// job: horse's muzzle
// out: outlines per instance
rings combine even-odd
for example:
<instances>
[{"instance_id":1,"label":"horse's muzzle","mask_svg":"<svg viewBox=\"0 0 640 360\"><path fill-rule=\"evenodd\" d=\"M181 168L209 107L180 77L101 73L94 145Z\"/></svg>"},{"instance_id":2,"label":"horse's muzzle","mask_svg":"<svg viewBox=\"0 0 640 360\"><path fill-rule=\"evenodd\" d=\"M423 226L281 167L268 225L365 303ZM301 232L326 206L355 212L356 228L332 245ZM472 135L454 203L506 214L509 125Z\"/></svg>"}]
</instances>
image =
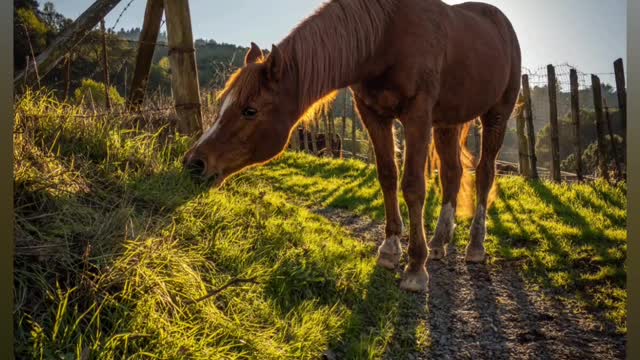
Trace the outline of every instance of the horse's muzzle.
<instances>
[{"instance_id":1,"label":"horse's muzzle","mask_svg":"<svg viewBox=\"0 0 640 360\"><path fill-rule=\"evenodd\" d=\"M206 163L203 159L195 158L191 158L184 163L184 168L192 177L197 178L203 178L206 173Z\"/></svg>"},{"instance_id":2,"label":"horse's muzzle","mask_svg":"<svg viewBox=\"0 0 640 360\"><path fill-rule=\"evenodd\" d=\"M219 185L220 181L222 178L221 174L217 172L211 173L213 174L208 174L208 168L206 159L195 154L191 152L186 154L183 160L183 168L191 177L194 180L207 183L215 186Z\"/></svg>"}]
</instances>

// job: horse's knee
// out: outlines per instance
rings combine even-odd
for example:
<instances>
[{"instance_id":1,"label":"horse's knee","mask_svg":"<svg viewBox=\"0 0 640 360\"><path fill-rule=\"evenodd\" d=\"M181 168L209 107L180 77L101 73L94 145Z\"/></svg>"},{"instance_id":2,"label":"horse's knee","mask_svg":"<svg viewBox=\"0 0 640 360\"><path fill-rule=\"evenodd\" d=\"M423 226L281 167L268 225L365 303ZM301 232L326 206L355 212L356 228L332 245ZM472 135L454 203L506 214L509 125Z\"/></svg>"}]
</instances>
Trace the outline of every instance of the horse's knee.
<instances>
[{"instance_id":1,"label":"horse's knee","mask_svg":"<svg viewBox=\"0 0 640 360\"><path fill-rule=\"evenodd\" d=\"M397 169L393 163L393 166L377 166L377 173L379 181L382 187L390 187L397 188L398 176Z\"/></svg>"},{"instance_id":2,"label":"horse's knee","mask_svg":"<svg viewBox=\"0 0 640 360\"><path fill-rule=\"evenodd\" d=\"M424 179L420 179L419 177L411 177L406 179L403 179L402 188L405 201L409 204L423 203L426 196L426 192Z\"/></svg>"}]
</instances>

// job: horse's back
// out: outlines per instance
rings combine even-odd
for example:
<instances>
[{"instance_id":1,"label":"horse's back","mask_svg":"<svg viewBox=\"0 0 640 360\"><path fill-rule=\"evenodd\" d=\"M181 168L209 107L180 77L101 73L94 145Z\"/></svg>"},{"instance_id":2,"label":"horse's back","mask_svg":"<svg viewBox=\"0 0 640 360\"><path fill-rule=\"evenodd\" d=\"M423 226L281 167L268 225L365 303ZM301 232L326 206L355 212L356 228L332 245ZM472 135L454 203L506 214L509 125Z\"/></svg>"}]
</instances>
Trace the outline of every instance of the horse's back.
<instances>
[{"instance_id":1,"label":"horse's back","mask_svg":"<svg viewBox=\"0 0 640 360\"><path fill-rule=\"evenodd\" d=\"M362 70L372 75L360 84L353 87L360 97L367 100L380 113L385 115L402 112L408 101L419 92L435 94L434 123L463 123L483 114L519 86L520 50L515 32L506 16L496 7L483 3L469 2L451 6L439 0L398 0L396 9L387 25L385 40L381 45L373 70ZM390 98L396 101L386 101Z\"/></svg>"},{"instance_id":2,"label":"horse's back","mask_svg":"<svg viewBox=\"0 0 640 360\"><path fill-rule=\"evenodd\" d=\"M500 42L501 47L506 50L505 55L519 59L521 55L518 39L512 24L506 15L500 9L493 5L480 2L466 2L451 6L453 22L458 21L465 22L467 26L472 26L477 28L478 31L483 30L488 35L492 33L499 35L491 40ZM479 33L471 34L460 34L465 37L473 37Z\"/></svg>"},{"instance_id":3,"label":"horse's back","mask_svg":"<svg viewBox=\"0 0 640 360\"><path fill-rule=\"evenodd\" d=\"M509 60L509 82L507 91L511 93L519 91L521 70L521 51L519 41L513 25L505 14L498 8L490 4L479 2L467 2L451 6L460 13L465 13L482 19L486 22L491 24L495 30L500 36L500 43L501 47L504 51L503 56Z\"/></svg>"},{"instance_id":4,"label":"horse's back","mask_svg":"<svg viewBox=\"0 0 640 360\"><path fill-rule=\"evenodd\" d=\"M509 102L520 85L521 54L517 36L510 21L502 11L493 5L479 2L466 2L449 7L449 24L447 54L444 66L439 109L443 117L449 120L465 121L481 115L496 103ZM463 107L459 106L459 97L466 93L468 99Z\"/></svg>"}]
</instances>

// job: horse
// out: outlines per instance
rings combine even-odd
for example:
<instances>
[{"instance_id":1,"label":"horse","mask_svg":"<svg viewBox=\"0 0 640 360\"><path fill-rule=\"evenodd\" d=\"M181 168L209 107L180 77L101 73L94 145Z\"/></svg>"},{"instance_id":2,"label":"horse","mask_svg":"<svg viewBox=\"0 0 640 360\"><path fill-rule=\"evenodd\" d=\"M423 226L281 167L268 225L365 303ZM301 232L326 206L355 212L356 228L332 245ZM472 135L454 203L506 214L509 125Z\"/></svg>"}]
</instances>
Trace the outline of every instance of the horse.
<instances>
[{"instance_id":1,"label":"horse","mask_svg":"<svg viewBox=\"0 0 640 360\"><path fill-rule=\"evenodd\" d=\"M378 248L377 265L393 270L399 264L403 251L400 242L403 226L398 200L398 184L402 190L409 214L409 232L408 259L399 288L414 292L425 292L428 286L427 261L442 259L453 236L458 195L462 181L464 150L462 134L466 135L470 122L479 119L482 125L480 158L475 164L475 208L470 230L470 241L465 251L465 260L472 263L485 261L486 218L489 193L494 183L496 158L503 142L508 120L518 97L521 73L521 52L516 32L506 15L496 7L478 2L449 5L439 0L332 0L325 3L296 27L266 54L253 42L246 54L243 67L231 76L218 97L221 105L216 121L185 154L183 162L185 169L219 187L228 176L248 167L266 163L284 150L295 126L320 103L334 97L337 89L349 87L355 101L355 106L373 144L378 178L383 193L385 212L385 239ZM439 160L439 176L442 188L442 203L434 236L427 244L423 218L426 189L425 169L432 138ZM394 118L401 122L405 131L404 171L400 184L394 155L395 147L393 128Z\"/></svg>"}]
</instances>

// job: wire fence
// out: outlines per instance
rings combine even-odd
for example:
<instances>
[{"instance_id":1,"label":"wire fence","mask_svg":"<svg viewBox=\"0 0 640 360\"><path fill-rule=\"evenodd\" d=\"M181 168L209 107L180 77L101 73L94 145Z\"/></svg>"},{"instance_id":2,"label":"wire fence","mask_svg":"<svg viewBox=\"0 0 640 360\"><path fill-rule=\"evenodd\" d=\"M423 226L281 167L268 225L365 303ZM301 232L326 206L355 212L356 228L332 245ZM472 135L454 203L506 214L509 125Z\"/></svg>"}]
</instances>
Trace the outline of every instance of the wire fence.
<instances>
[{"instance_id":1,"label":"wire fence","mask_svg":"<svg viewBox=\"0 0 640 360\"><path fill-rule=\"evenodd\" d=\"M577 73L579 89L581 90L590 89L592 85L591 82L591 75L597 75L601 80L603 84L615 84L615 72L585 73L569 63L561 63L559 64L553 64L556 75L556 81L560 91L564 91L568 92L570 88L570 70L574 69ZM529 77L529 83L531 87L544 87L548 86L548 75L546 65L532 70L522 66L522 74L527 74Z\"/></svg>"}]
</instances>

